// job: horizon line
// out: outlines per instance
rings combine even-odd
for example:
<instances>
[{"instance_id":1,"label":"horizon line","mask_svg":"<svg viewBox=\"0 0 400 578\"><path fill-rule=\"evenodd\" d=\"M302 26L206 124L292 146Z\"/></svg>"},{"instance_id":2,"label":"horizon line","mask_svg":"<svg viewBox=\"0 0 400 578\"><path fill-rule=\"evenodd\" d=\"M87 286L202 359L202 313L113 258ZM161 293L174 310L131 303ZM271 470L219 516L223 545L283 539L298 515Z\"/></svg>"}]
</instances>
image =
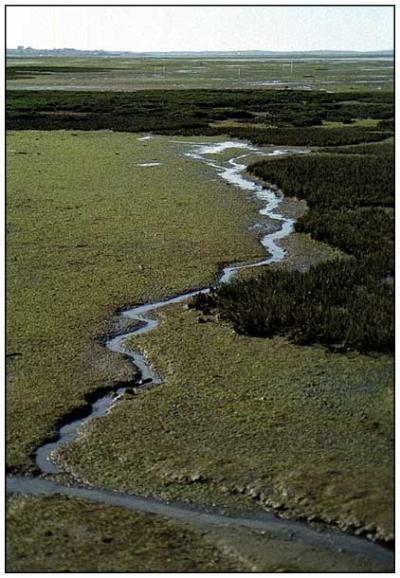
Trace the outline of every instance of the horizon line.
<instances>
[{"instance_id":1,"label":"horizon line","mask_svg":"<svg viewBox=\"0 0 400 578\"><path fill-rule=\"evenodd\" d=\"M90 52L107 52L139 54L150 53L163 53L167 54L174 53L188 53L195 54L204 52L211 53L254 52L259 52L263 53L267 52L274 53L303 53L326 52L340 52L363 53L386 52L394 52L394 48L368 49L340 49L322 48L305 50L297 49L280 50L268 49L237 49L221 50L215 49L193 50L178 49L176 50L139 50L117 49L87 48L77 48L69 46L47 48L45 47L36 48L31 46L26 46L22 45L11 47L6 47L6 50L18 50L21 46L23 50L46 50L50 51L63 50L72 50Z\"/></svg>"}]
</instances>

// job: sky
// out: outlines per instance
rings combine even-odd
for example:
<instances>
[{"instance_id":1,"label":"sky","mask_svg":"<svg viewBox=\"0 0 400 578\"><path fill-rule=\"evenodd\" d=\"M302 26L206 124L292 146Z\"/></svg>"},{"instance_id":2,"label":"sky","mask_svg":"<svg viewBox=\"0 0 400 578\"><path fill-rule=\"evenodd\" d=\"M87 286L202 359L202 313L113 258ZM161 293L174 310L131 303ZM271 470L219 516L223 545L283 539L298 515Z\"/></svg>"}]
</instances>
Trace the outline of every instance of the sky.
<instances>
[{"instance_id":1,"label":"sky","mask_svg":"<svg viewBox=\"0 0 400 578\"><path fill-rule=\"evenodd\" d=\"M36 48L59 48L96 49L139 52L144 51L259 50L289 51L294 50L380 50L393 48L393 8L385 6L218 6L177 6L173 7L129 6L7 6L7 48L14 48L20 45Z\"/></svg>"}]
</instances>

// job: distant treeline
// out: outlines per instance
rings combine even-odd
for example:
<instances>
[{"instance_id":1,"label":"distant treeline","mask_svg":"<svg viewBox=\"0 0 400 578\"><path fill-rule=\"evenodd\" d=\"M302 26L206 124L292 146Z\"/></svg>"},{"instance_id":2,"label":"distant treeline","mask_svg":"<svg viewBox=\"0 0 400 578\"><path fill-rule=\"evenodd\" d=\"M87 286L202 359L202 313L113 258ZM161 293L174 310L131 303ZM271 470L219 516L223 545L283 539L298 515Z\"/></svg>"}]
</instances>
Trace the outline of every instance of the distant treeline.
<instances>
[{"instance_id":1,"label":"distant treeline","mask_svg":"<svg viewBox=\"0 0 400 578\"><path fill-rule=\"evenodd\" d=\"M212 291L210 295L201 295L195 301L195 306L206 312L216 309L224 319L230 321L238 332L259 336L285 335L297 343L306 344L318 342L340 349L354 348L363 351L392 351L394 346L394 291L393 284L394 264L394 158L392 146L385 144L343 148L340 154L320 154L257 162L249 167L250 172L267 182L277 184L287 195L306 200L310 209L296 224L296 231L310 233L313 238L327 242L345 252L350 257L314 266L306 273L267 270L257 278L236 282Z\"/></svg>"},{"instance_id":2,"label":"distant treeline","mask_svg":"<svg viewBox=\"0 0 400 578\"><path fill-rule=\"evenodd\" d=\"M175 90L161 91L154 90L133 92L12 91L8 91L6 101L6 123L8 129L26 129L53 130L57 129L90 130L108 129L133 132L148 131L181 134L227 134L233 137L248 139L257 144L293 144L327 146L380 140L393 133L391 121L394 116L393 94L389 92L332 93L284 90ZM387 123L377 129L352 127L353 120L371 118ZM350 124L348 128L317 128L327 119ZM232 119L243 125L238 127L214 126L218 122ZM301 127L302 131L294 130Z\"/></svg>"}]
</instances>

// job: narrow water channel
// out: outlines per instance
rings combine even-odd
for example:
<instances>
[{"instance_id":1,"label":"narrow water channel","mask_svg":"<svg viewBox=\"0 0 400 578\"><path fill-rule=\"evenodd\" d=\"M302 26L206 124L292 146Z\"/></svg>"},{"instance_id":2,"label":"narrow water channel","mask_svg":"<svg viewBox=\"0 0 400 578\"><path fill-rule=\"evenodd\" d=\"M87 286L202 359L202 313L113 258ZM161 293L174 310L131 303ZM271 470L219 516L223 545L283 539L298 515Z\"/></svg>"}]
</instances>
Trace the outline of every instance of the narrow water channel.
<instances>
[{"instance_id":1,"label":"narrow water channel","mask_svg":"<svg viewBox=\"0 0 400 578\"><path fill-rule=\"evenodd\" d=\"M284 259L285 252L275 241L288 236L293 229L294 221L276 211L283 197L281 193L267 188L245 177L246 164L240 162L250 154L266 156L288 155L290 151L281 149L264 152L257 148L242 142L227 141L213 144L188 143L189 149L186 156L211 167L224 180L262 202L263 206L259 212L262 217L272 219L279 222L281 226L277 231L265 234L260 241L266 251L266 257L256 261L233 264L222 268L216 281L216 285L230 282L238 270L262 266ZM159 321L153 318L152 313L160 308L186 301L201 293L208 293L211 288L202 288L175 296L168 299L140 305L124 311L119 315L139 323L136 327L125 334L119 335L107 341L106 346L109 350L129 357L140 373L142 385L148 388L161 384L162 380L141 353L124 346L127 340L153 330L159 325ZM37 450L36 462L42 472L50 474L62 473L61 469L52 459L52 454L58 447L68 444L77 436L79 428L87 421L104 415L125 391L124 386L116 391L117 396L105 395L93 402L90 415L70 422L60 428L58 439L43 445ZM230 158L225 162L217 162L214 157L230 149L248 151Z\"/></svg>"},{"instance_id":2,"label":"narrow water channel","mask_svg":"<svg viewBox=\"0 0 400 578\"><path fill-rule=\"evenodd\" d=\"M64 494L73 497L80 497L106 504L159 514L203 526L215 525L240 526L273 532L277 535L288 536L296 535L299 540L311 545L321 546L342 552L347 551L390 566L393 560L393 554L390 550L366 540L331 530L320 531L300 522L282 520L267 512L254 515L242 515L234 516L192 508L186 505L168 503L149 498L85 487L71 487L40 477L9 476L7 480L7 490L14 493L36 495ZM245 176L246 165L242 160L249 156L272 156L305 153L305 149L278 149L268 152L243 142L229 141L211 144L171 141L188 145L187 156L210 167L221 178L262 202L263 206L259 212L262 217L279 222L280 226L276 231L263 235L260 241L266 252L265 258L255 261L232 264L222 268L214 285L230 282L239 269L258 267L281 261L286 253L276 242L292 233L294 220L286 217L277 210L283 198L281 192L266 188ZM121 316L139 323L127 333L108 340L106 346L109 350L128 356L140 373L138 388L149 388L162 384L162 379L140 352L125 347L125 342L133 337L152 331L159 325L159 320L152 318L152 313L163 307L186 301L198 294L210 292L210 288L206 287L180 294L164 300L137 306L121 312ZM52 458L53 453L60 447L72 442L77 436L81 427L91 420L105 415L125 391L126 387L119 387L117 391L99 395L82 418L73 419L60 428L57 439L43 445L36 452L36 462L41 474L60 474L64 471ZM241 152L225 161L218 162L218 155L230 149ZM151 138L146 136L139 140Z\"/></svg>"}]
</instances>

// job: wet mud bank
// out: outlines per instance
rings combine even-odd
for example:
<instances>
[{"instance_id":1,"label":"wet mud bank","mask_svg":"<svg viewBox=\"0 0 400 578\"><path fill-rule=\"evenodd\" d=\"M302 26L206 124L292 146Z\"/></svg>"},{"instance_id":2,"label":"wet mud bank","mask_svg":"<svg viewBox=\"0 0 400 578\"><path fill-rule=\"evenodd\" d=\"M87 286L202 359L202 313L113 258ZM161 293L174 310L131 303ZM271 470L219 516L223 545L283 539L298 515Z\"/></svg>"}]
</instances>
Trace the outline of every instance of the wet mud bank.
<instances>
[{"instance_id":1,"label":"wet mud bank","mask_svg":"<svg viewBox=\"0 0 400 578\"><path fill-rule=\"evenodd\" d=\"M241 527L255 531L268 533L276 537L302 543L309 546L328 549L337 555L350 554L371 560L388 570L393 566L393 552L384 547L360 538L333 531L319 531L308 526L302 522L282 520L267 512L254 515L249 514L239 516L222 514L218 512L210 512L181 504L167 503L151 498L146 498L117 492L79 487L68 487L46 479L22 477L14 477L7 480L7 491L15 493L38 496L59 494L77 498L83 498L105 504L136 510L142 512L155 514L188 523L204 530L210 530L214 528L234 528Z\"/></svg>"}]
</instances>

